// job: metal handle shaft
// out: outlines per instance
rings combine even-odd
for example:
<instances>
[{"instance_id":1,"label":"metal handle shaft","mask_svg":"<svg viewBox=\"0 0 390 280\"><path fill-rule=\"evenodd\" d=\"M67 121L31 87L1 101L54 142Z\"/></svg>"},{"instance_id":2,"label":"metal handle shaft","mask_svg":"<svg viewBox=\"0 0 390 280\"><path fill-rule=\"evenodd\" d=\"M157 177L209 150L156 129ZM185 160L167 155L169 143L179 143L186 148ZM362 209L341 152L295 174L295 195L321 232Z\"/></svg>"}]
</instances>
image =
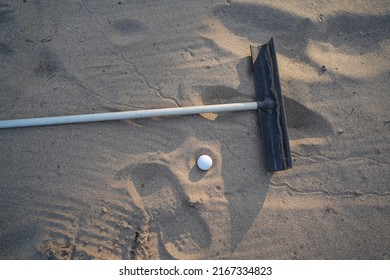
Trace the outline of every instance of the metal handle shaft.
<instances>
[{"instance_id":1,"label":"metal handle shaft","mask_svg":"<svg viewBox=\"0 0 390 280\"><path fill-rule=\"evenodd\" d=\"M234 111L238 111L253 110L257 109L257 102L249 102L245 103L237 103L213 105L197 106L183 107L143 110L103 113L62 116L22 119L8 120L0 121L0 129L9 128L14 128L38 126L43 126L63 124L81 123L90 122L106 121L141 118L157 117L181 115L186 115L206 113L214 113Z\"/></svg>"}]
</instances>

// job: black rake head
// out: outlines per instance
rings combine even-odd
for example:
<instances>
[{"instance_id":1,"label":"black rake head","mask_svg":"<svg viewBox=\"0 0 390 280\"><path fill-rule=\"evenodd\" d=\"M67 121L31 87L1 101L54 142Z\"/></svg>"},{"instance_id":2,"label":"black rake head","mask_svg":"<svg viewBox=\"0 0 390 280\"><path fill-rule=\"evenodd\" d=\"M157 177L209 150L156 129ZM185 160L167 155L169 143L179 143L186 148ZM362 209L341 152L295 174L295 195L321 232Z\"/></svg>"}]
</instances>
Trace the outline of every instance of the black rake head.
<instances>
[{"instance_id":1,"label":"black rake head","mask_svg":"<svg viewBox=\"0 0 390 280\"><path fill-rule=\"evenodd\" d=\"M292 167L292 161L284 106L279 76L273 37L269 42L259 47L251 46L251 50L253 66L253 72L255 84L255 89L258 106L259 120L262 133L266 168L267 171L279 171L288 169Z\"/></svg>"}]
</instances>

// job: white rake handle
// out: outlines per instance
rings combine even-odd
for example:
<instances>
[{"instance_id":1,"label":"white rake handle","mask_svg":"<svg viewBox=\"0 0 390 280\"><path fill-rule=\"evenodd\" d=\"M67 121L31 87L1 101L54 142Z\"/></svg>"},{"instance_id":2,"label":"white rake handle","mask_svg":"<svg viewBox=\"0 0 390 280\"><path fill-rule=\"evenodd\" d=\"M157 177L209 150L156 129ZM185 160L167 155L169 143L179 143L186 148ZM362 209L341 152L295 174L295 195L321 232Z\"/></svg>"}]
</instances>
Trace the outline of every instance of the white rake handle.
<instances>
[{"instance_id":1,"label":"white rake handle","mask_svg":"<svg viewBox=\"0 0 390 280\"><path fill-rule=\"evenodd\" d=\"M106 113L86 114L63 116L48 117L23 119L7 120L0 121L0 129L9 128L14 128L38 126L43 126L65 124L79 123L118 120L144 118L169 116L182 115L188 115L206 113L213 113L237 111L256 110L258 106L257 102L247 102L245 103L237 103L199 106L182 107L157 109L115 112Z\"/></svg>"}]
</instances>

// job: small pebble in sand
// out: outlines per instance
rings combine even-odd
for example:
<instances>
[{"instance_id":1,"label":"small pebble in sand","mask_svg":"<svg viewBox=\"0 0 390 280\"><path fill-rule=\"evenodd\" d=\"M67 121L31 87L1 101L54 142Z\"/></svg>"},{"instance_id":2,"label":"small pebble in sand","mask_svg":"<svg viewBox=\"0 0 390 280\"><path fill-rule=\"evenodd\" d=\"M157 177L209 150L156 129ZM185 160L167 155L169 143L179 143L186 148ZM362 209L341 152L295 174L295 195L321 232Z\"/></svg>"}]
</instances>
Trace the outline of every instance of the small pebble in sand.
<instances>
[{"instance_id":1,"label":"small pebble in sand","mask_svg":"<svg viewBox=\"0 0 390 280\"><path fill-rule=\"evenodd\" d=\"M342 134L344 133L344 130L340 128L337 130L337 133Z\"/></svg>"},{"instance_id":2,"label":"small pebble in sand","mask_svg":"<svg viewBox=\"0 0 390 280\"><path fill-rule=\"evenodd\" d=\"M325 65L324 64L321 68L322 73L323 72L327 71L327 69Z\"/></svg>"},{"instance_id":3,"label":"small pebble in sand","mask_svg":"<svg viewBox=\"0 0 390 280\"><path fill-rule=\"evenodd\" d=\"M202 155L198 158L197 163L197 165L201 170L206 171L210 169L213 163L213 162L210 156L206 155Z\"/></svg>"},{"instance_id":4,"label":"small pebble in sand","mask_svg":"<svg viewBox=\"0 0 390 280\"><path fill-rule=\"evenodd\" d=\"M108 212L108 208L107 207L103 207L102 210L103 213L107 213Z\"/></svg>"}]
</instances>

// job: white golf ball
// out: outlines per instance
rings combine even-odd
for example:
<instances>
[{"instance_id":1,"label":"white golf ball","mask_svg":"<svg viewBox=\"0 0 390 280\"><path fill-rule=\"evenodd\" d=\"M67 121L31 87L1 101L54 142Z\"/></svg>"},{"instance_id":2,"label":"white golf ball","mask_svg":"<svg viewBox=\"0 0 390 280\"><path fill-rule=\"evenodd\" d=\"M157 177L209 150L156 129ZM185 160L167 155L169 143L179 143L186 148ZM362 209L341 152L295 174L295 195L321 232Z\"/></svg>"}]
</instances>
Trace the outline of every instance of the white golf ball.
<instances>
[{"instance_id":1,"label":"white golf ball","mask_svg":"<svg viewBox=\"0 0 390 280\"><path fill-rule=\"evenodd\" d=\"M202 155L198 158L197 162L197 166L202 170L206 171L210 169L213 163L212 158L210 156L206 155Z\"/></svg>"}]
</instances>

